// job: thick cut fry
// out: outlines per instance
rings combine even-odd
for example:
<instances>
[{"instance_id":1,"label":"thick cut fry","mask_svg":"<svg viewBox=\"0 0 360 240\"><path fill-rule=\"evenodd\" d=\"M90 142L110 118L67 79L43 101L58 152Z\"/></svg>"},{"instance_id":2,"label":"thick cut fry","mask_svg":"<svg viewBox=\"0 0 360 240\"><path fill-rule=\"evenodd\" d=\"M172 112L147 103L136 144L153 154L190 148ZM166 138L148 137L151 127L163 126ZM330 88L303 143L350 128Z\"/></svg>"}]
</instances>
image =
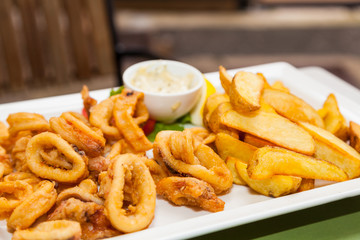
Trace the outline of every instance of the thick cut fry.
<instances>
[{"instance_id":1,"label":"thick cut fry","mask_svg":"<svg viewBox=\"0 0 360 240\"><path fill-rule=\"evenodd\" d=\"M338 105L336 98L334 94L330 94L327 98L323 105L323 108L318 111L323 118L325 126L325 129L332 133L336 136L344 141L347 141L349 136L347 123L340 111Z\"/></svg>"},{"instance_id":2,"label":"thick cut fry","mask_svg":"<svg viewBox=\"0 0 360 240\"><path fill-rule=\"evenodd\" d=\"M240 176L246 183L249 187L257 192L267 196L278 197L282 196L296 192L299 187L301 182L301 178L292 176L276 175L266 179L258 180L250 178L247 171L247 164L235 159L236 164L235 164L237 172Z\"/></svg>"},{"instance_id":3,"label":"thick cut fry","mask_svg":"<svg viewBox=\"0 0 360 240\"><path fill-rule=\"evenodd\" d=\"M264 85L264 81L257 75L249 72L239 71L241 72L236 73L234 77L230 87L229 92L230 101L234 109L239 112L249 112L257 110L261 107L260 103L260 99L263 89Z\"/></svg>"},{"instance_id":4,"label":"thick cut fry","mask_svg":"<svg viewBox=\"0 0 360 240\"><path fill-rule=\"evenodd\" d=\"M282 81L278 81L280 80L276 81L271 86L272 90L273 89L279 90L287 93L290 93L290 90L286 87L285 86Z\"/></svg>"},{"instance_id":5,"label":"thick cut fry","mask_svg":"<svg viewBox=\"0 0 360 240\"><path fill-rule=\"evenodd\" d=\"M262 110L247 114L240 114L235 111L230 110L221 117L221 122L225 125L256 136L271 142L279 146L301 153L308 155L312 155L315 150L314 140L312 138L305 130L289 120L283 117L273 113L262 111Z\"/></svg>"},{"instance_id":6,"label":"thick cut fry","mask_svg":"<svg viewBox=\"0 0 360 240\"><path fill-rule=\"evenodd\" d=\"M235 138L227 134L223 133L218 133L216 136L215 143L217 150L217 152L222 159L226 160L228 156L234 157L243 160L244 162L248 162L252 157L253 153L255 152L257 148L253 146Z\"/></svg>"},{"instance_id":7,"label":"thick cut fry","mask_svg":"<svg viewBox=\"0 0 360 240\"><path fill-rule=\"evenodd\" d=\"M237 158L229 156L226 159L226 163L233 177L233 183L240 185L247 185L247 184L240 176L236 168L236 166Z\"/></svg>"},{"instance_id":8,"label":"thick cut fry","mask_svg":"<svg viewBox=\"0 0 360 240\"><path fill-rule=\"evenodd\" d=\"M203 113L203 123L205 128L209 128L208 124L210 117L212 113L218 106L220 104L224 102L228 102L230 101L228 95L226 94L214 93L208 97L205 103Z\"/></svg>"},{"instance_id":9,"label":"thick cut fry","mask_svg":"<svg viewBox=\"0 0 360 240\"><path fill-rule=\"evenodd\" d=\"M228 134L236 138L239 138L239 135L237 130L226 126L221 123L220 120L222 115L226 112L233 109L230 103L229 102L225 102L220 104L219 104L217 108L214 110L210 116L208 124L209 127L212 132L215 133L223 132Z\"/></svg>"},{"instance_id":10,"label":"thick cut fry","mask_svg":"<svg viewBox=\"0 0 360 240\"><path fill-rule=\"evenodd\" d=\"M256 73L256 75L260 77L264 82L264 89L268 88L272 88L271 87L266 78L262 73Z\"/></svg>"},{"instance_id":11,"label":"thick cut fry","mask_svg":"<svg viewBox=\"0 0 360 240\"><path fill-rule=\"evenodd\" d=\"M260 147L269 146L275 146L277 145L268 141L252 135L247 133L244 136L244 142L256 147Z\"/></svg>"},{"instance_id":12,"label":"thick cut fry","mask_svg":"<svg viewBox=\"0 0 360 240\"><path fill-rule=\"evenodd\" d=\"M219 66L219 73L221 84L226 93L229 94L229 91L231 86L232 80L232 76L229 75L226 70L223 66Z\"/></svg>"},{"instance_id":13,"label":"thick cut fry","mask_svg":"<svg viewBox=\"0 0 360 240\"><path fill-rule=\"evenodd\" d=\"M300 123L300 125L312 135L315 140L316 150L314 156L321 159L328 161L336 165L341 168L346 172L350 179L360 176L360 154L354 149L331 133L330 132L307 123Z\"/></svg>"},{"instance_id":14,"label":"thick cut fry","mask_svg":"<svg viewBox=\"0 0 360 240\"><path fill-rule=\"evenodd\" d=\"M271 89L265 89L262 96L264 100L274 108L276 112L292 121L297 122L301 121L310 123L319 127L324 128L324 124L322 119L320 115L318 114L316 110L307 103L294 95L287 93L283 91Z\"/></svg>"},{"instance_id":15,"label":"thick cut fry","mask_svg":"<svg viewBox=\"0 0 360 240\"><path fill-rule=\"evenodd\" d=\"M360 125L357 124L357 123L350 121L349 136L350 134L350 144L353 148L359 152L360 152Z\"/></svg>"},{"instance_id":16,"label":"thick cut fry","mask_svg":"<svg viewBox=\"0 0 360 240\"><path fill-rule=\"evenodd\" d=\"M254 179L264 179L272 177L274 175L287 175L296 176L304 178L319 179L333 181L344 181L348 179L348 177L342 169L331 163L323 160L314 158L281 148L273 147L264 147L258 149L254 154L252 159L249 162L247 170L250 177Z\"/></svg>"},{"instance_id":17,"label":"thick cut fry","mask_svg":"<svg viewBox=\"0 0 360 240\"><path fill-rule=\"evenodd\" d=\"M309 179L303 178L299 187L297 190L297 192L300 192L310 190L314 188L315 186L315 179Z\"/></svg>"}]
</instances>

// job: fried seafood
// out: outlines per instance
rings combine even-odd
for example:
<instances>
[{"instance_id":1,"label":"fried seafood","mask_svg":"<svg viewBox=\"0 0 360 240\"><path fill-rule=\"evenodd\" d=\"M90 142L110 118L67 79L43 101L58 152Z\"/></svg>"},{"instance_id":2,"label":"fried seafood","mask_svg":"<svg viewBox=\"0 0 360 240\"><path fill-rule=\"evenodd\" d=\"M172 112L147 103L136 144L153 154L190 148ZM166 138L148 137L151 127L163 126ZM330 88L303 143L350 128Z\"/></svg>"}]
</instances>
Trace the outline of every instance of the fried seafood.
<instances>
[{"instance_id":1,"label":"fried seafood","mask_svg":"<svg viewBox=\"0 0 360 240\"><path fill-rule=\"evenodd\" d=\"M54 183L49 181L45 180L40 183L36 190L17 206L12 213L7 221L7 225L10 230L19 229L24 229L30 227L39 217L48 212L55 203L57 195L56 191L54 187ZM31 211L28 210L31 209Z\"/></svg>"},{"instance_id":2,"label":"fried seafood","mask_svg":"<svg viewBox=\"0 0 360 240\"><path fill-rule=\"evenodd\" d=\"M14 146L11 152L12 158L13 163L14 161L14 166L17 171L26 172L30 171L27 164L26 153L26 149L27 145L31 138L31 136L24 136L26 137L22 137L16 141Z\"/></svg>"},{"instance_id":3,"label":"fried seafood","mask_svg":"<svg viewBox=\"0 0 360 240\"><path fill-rule=\"evenodd\" d=\"M146 151L152 148L152 143L148 140L143 131L138 125L139 124L147 120L146 116L135 117L135 111L137 102L143 102L143 93L139 93L131 91L125 89L122 91L126 93L120 95L120 97L116 100L114 108L114 117L116 126L120 132L124 137L127 143L129 143L137 152L141 152Z\"/></svg>"},{"instance_id":4,"label":"fried seafood","mask_svg":"<svg viewBox=\"0 0 360 240\"><path fill-rule=\"evenodd\" d=\"M32 173L28 172L21 172L17 171L17 172L10 173L10 174L4 177L4 182L13 182L18 180L30 184L35 190L35 188L41 181L42 180Z\"/></svg>"},{"instance_id":5,"label":"fried seafood","mask_svg":"<svg viewBox=\"0 0 360 240\"><path fill-rule=\"evenodd\" d=\"M9 135L8 128L5 124L6 123L4 123L0 121L0 145L1 145L8 139Z\"/></svg>"},{"instance_id":6,"label":"fried seafood","mask_svg":"<svg viewBox=\"0 0 360 240\"><path fill-rule=\"evenodd\" d=\"M84 85L81 91L81 94L85 111L86 111L88 117L90 114L91 108L97 104L97 100L94 99L90 97L89 92L88 86Z\"/></svg>"},{"instance_id":7,"label":"fried seafood","mask_svg":"<svg viewBox=\"0 0 360 240\"><path fill-rule=\"evenodd\" d=\"M31 186L25 182L21 181L14 181L12 182L0 182L0 219L2 219L9 216L16 207L30 195L33 191Z\"/></svg>"},{"instance_id":8,"label":"fried seafood","mask_svg":"<svg viewBox=\"0 0 360 240\"><path fill-rule=\"evenodd\" d=\"M60 205L48 216L48 220L71 220L80 223L82 235L82 239L90 240L93 239L100 239L117 235L120 233L112 227L110 221L106 217L104 212L105 210L104 206L98 204L94 202L84 202L80 200L73 198L69 198L69 199L62 201Z\"/></svg>"},{"instance_id":9,"label":"fried seafood","mask_svg":"<svg viewBox=\"0 0 360 240\"><path fill-rule=\"evenodd\" d=\"M195 139L200 142L207 145L212 143L215 141L215 137L216 135L214 133L210 132L206 129L201 127L193 127L195 128L190 128L188 129L192 134Z\"/></svg>"},{"instance_id":10,"label":"fried seafood","mask_svg":"<svg viewBox=\"0 0 360 240\"><path fill-rule=\"evenodd\" d=\"M184 132L170 131L163 131L157 134L154 144L154 158L157 162L161 162L172 170L182 175L192 176L207 182L214 188L216 194L227 191L232 185L233 178L230 171L223 160L209 147L194 140L191 135L191 132L185 130Z\"/></svg>"},{"instance_id":11,"label":"fried seafood","mask_svg":"<svg viewBox=\"0 0 360 240\"><path fill-rule=\"evenodd\" d=\"M38 176L44 178L66 183L73 183L77 182L83 178L88 174L87 166L87 162L86 156L82 156L75 151L68 142L67 142L59 136L53 133L48 132L35 135L29 142L26 149L26 153L27 163L30 170ZM72 167L71 169L65 169L50 165L45 160L40 154L41 150L46 150L48 149L52 150L55 149L65 156L66 160L71 163Z\"/></svg>"},{"instance_id":12,"label":"fried seafood","mask_svg":"<svg viewBox=\"0 0 360 240\"><path fill-rule=\"evenodd\" d=\"M14 113L9 115L7 119L7 121L9 125L9 129L8 129L10 137L11 138L16 136L19 132L24 131L29 131L37 133L46 131L50 131L50 126L46 119L41 115L39 114L34 113L18 112L19 113Z\"/></svg>"},{"instance_id":13,"label":"fried seafood","mask_svg":"<svg viewBox=\"0 0 360 240\"><path fill-rule=\"evenodd\" d=\"M96 204L103 205L104 201L100 198L97 195L97 187L96 183L89 179L85 179L77 186L63 190L58 196L56 201L58 205L59 204L63 201L70 198L75 198L85 202L95 202Z\"/></svg>"},{"instance_id":14,"label":"fried seafood","mask_svg":"<svg viewBox=\"0 0 360 240\"><path fill-rule=\"evenodd\" d=\"M225 203L220 199L216 195L213 188L207 182L200 180L196 178L188 177L167 177L158 182L157 187L157 193L170 201L176 205L180 205L197 206L203 209L209 211L214 212L223 211Z\"/></svg>"},{"instance_id":15,"label":"fried seafood","mask_svg":"<svg viewBox=\"0 0 360 240\"><path fill-rule=\"evenodd\" d=\"M35 227L24 230L16 230L13 235L13 240L70 240L68 239L75 240L79 240L81 237L81 230L79 222L64 220L57 220L55 221L50 221L41 223Z\"/></svg>"},{"instance_id":16,"label":"fried seafood","mask_svg":"<svg viewBox=\"0 0 360 240\"><path fill-rule=\"evenodd\" d=\"M150 159L146 157L142 157L141 159L145 164L148 168L155 183L156 184L161 180L169 176L169 171L158 164L154 159Z\"/></svg>"},{"instance_id":17,"label":"fried seafood","mask_svg":"<svg viewBox=\"0 0 360 240\"><path fill-rule=\"evenodd\" d=\"M115 158L111 164L105 176L102 177L101 183L105 197L105 202L106 214L112 224L117 230L128 233L140 230L146 228L151 222L154 216L156 196L156 191L154 182L148 169L139 156L132 154L122 154Z\"/></svg>"},{"instance_id":18,"label":"fried seafood","mask_svg":"<svg viewBox=\"0 0 360 240\"><path fill-rule=\"evenodd\" d=\"M50 118L50 125L53 130L57 133L64 139L70 143L75 145L81 150L85 151L86 155L90 157L96 157L101 155L104 149L106 141L101 132L94 129L90 126L86 119L83 119L83 116L79 114L71 112L62 113L60 117L54 117Z\"/></svg>"},{"instance_id":19,"label":"fried seafood","mask_svg":"<svg viewBox=\"0 0 360 240\"><path fill-rule=\"evenodd\" d=\"M91 125L96 127L100 129L104 134L106 138L115 139L120 139L121 135L117 127L112 124L113 116L113 112L114 104L115 100L120 96L116 95L102 101L98 104L92 107L89 118L89 121Z\"/></svg>"},{"instance_id":20,"label":"fried seafood","mask_svg":"<svg viewBox=\"0 0 360 240\"><path fill-rule=\"evenodd\" d=\"M4 176L9 174L14 171L13 170L12 165L10 161L10 156L7 154L2 154L4 155L0 155L0 179Z\"/></svg>"}]
</instances>

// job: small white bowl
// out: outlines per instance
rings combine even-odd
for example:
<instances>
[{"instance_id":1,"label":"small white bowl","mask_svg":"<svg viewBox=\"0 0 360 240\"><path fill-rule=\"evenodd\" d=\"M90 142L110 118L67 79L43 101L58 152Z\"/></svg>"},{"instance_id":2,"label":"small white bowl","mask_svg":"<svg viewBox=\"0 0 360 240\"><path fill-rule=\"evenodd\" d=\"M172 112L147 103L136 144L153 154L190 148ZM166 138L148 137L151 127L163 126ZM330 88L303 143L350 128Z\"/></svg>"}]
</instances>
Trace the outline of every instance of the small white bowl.
<instances>
[{"instance_id":1,"label":"small white bowl","mask_svg":"<svg viewBox=\"0 0 360 240\"><path fill-rule=\"evenodd\" d=\"M144 61L133 65L126 69L123 75L124 86L127 88L144 93L144 101L148 109L151 118L163 122L170 123L187 113L194 107L201 94L201 89L204 84L204 80L201 72L192 66L181 62L169 60L151 60L149 61ZM192 80L191 88L183 92L173 93L164 93L152 92L135 87L131 82L131 81L139 69L143 67L155 68L160 65L166 65L167 70L170 74L181 77L191 74Z\"/></svg>"}]
</instances>

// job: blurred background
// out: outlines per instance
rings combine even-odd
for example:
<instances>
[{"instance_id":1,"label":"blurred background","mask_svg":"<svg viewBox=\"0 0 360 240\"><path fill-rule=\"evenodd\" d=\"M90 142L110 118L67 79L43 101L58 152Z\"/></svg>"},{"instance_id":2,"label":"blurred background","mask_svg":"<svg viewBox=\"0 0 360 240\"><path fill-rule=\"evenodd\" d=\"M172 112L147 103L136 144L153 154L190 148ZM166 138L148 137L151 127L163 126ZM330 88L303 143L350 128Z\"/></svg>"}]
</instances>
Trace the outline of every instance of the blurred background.
<instances>
[{"instance_id":1,"label":"blurred background","mask_svg":"<svg viewBox=\"0 0 360 240\"><path fill-rule=\"evenodd\" d=\"M360 0L151 0L0 0L0 103L79 92L84 83L92 90L119 86L122 71L128 66L139 61L158 58L173 59L189 63L203 72L215 72L220 64L229 69L279 61L285 61L297 67L314 66L322 67L360 89Z\"/></svg>"}]
</instances>

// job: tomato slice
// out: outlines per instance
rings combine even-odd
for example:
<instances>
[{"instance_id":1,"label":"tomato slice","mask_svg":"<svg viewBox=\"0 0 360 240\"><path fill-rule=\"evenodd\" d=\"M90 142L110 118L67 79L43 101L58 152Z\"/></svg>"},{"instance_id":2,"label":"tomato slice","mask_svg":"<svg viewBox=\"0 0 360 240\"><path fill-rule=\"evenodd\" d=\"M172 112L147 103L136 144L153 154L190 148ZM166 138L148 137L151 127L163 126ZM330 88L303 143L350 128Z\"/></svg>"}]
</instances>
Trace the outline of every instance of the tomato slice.
<instances>
[{"instance_id":1,"label":"tomato slice","mask_svg":"<svg viewBox=\"0 0 360 240\"><path fill-rule=\"evenodd\" d=\"M153 133L153 131L155 127L156 121L152 119L148 119L148 121L144 124L142 128L146 136L150 134L152 131Z\"/></svg>"},{"instance_id":2,"label":"tomato slice","mask_svg":"<svg viewBox=\"0 0 360 240\"><path fill-rule=\"evenodd\" d=\"M84 107L82 110L82 114L87 120L89 117L87 112Z\"/></svg>"}]
</instances>

